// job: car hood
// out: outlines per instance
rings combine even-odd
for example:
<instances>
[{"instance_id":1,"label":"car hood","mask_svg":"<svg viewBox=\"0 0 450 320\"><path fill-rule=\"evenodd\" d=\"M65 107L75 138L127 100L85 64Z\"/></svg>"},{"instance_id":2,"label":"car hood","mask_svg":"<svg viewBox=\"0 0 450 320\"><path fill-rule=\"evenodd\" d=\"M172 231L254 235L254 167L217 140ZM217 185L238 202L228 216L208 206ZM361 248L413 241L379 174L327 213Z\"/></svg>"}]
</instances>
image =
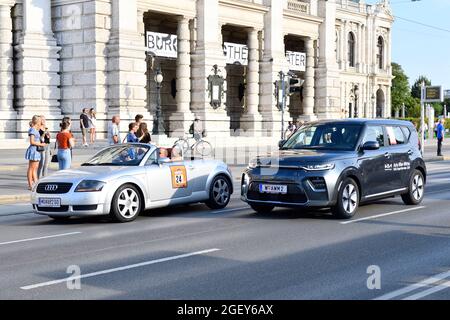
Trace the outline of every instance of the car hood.
<instances>
[{"instance_id":1,"label":"car hood","mask_svg":"<svg viewBox=\"0 0 450 320\"><path fill-rule=\"evenodd\" d=\"M264 156L258 156L257 158L261 164L266 165L294 166L302 165L311 163L316 164L320 163L322 164L350 158L354 156L354 151L341 151L319 150L281 150Z\"/></svg>"},{"instance_id":2,"label":"car hood","mask_svg":"<svg viewBox=\"0 0 450 320\"><path fill-rule=\"evenodd\" d=\"M73 183L84 180L88 179L93 180L108 181L113 180L117 177L127 175L134 175L141 171L142 171L142 167L136 166L131 167L127 166L84 166L79 168L66 170L58 171L40 180L39 182L73 182Z\"/></svg>"}]
</instances>

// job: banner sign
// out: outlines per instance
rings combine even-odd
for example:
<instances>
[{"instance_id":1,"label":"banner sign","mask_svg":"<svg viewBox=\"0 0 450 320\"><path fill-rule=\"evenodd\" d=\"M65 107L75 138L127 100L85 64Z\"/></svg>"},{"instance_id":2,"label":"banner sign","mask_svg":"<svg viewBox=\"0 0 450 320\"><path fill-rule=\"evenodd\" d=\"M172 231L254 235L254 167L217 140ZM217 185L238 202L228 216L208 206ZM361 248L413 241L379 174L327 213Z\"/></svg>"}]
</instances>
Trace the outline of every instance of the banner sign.
<instances>
[{"instance_id":1,"label":"banner sign","mask_svg":"<svg viewBox=\"0 0 450 320\"><path fill-rule=\"evenodd\" d=\"M150 52L154 53L157 57L177 58L177 36L169 34L153 32L147 31L147 47Z\"/></svg>"},{"instance_id":2,"label":"banner sign","mask_svg":"<svg viewBox=\"0 0 450 320\"><path fill-rule=\"evenodd\" d=\"M248 65L248 47L245 45L226 42L224 42L223 46L224 54L226 58L226 63L229 64L237 64L244 65L244 66Z\"/></svg>"},{"instance_id":3,"label":"banner sign","mask_svg":"<svg viewBox=\"0 0 450 320\"><path fill-rule=\"evenodd\" d=\"M450 99L450 90L444 90L444 99Z\"/></svg>"},{"instance_id":4,"label":"banner sign","mask_svg":"<svg viewBox=\"0 0 450 320\"><path fill-rule=\"evenodd\" d=\"M305 53L290 51L286 51L286 56L290 66L290 70L295 71L306 71L306 55Z\"/></svg>"},{"instance_id":5,"label":"banner sign","mask_svg":"<svg viewBox=\"0 0 450 320\"><path fill-rule=\"evenodd\" d=\"M440 86L430 86L425 88L425 93L424 102L442 102L442 87Z\"/></svg>"}]
</instances>

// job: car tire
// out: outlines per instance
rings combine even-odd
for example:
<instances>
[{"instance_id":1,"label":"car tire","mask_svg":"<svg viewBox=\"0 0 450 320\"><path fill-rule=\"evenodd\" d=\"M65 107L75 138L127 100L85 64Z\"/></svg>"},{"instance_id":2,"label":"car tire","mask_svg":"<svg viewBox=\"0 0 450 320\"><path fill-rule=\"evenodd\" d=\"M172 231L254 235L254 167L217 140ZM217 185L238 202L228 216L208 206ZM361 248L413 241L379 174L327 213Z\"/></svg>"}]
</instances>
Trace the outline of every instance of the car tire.
<instances>
[{"instance_id":1,"label":"car tire","mask_svg":"<svg viewBox=\"0 0 450 320\"><path fill-rule=\"evenodd\" d=\"M139 192L137 188L133 185L129 184L125 184L118 189L114 195L112 200L111 207L110 216L114 221L123 223L128 222L134 221L138 217L142 210L143 205L141 197Z\"/></svg>"},{"instance_id":2,"label":"car tire","mask_svg":"<svg viewBox=\"0 0 450 320\"><path fill-rule=\"evenodd\" d=\"M354 180L350 178L346 178L342 183L338 192L337 201L336 205L332 209L333 214L336 218L341 219L349 219L353 217L356 213L359 205L360 197L359 189L357 184Z\"/></svg>"},{"instance_id":3,"label":"car tire","mask_svg":"<svg viewBox=\"0 0 450 320\"><path fill-rule=\"evenodd\" d=\"M276 207L269 205L263 205L251 204L250 207L258 214L267 214L271 213L274 209Z\"/></svg>"},{"instance_id":4,"label":"car tire","mask_svg":"<svg viewBox=\"0 0 450 320\"><path fill-rule=\"evenodd\" d=\"M231 189L232 191L231 183L228 178L222 175L219 175L214 178L211 184L209 195L209 200L204 203L211 209L222 209L227 206L231 199Z\"/></svg>"},{"instance_id":5,"label":"car tire","mask_svg":"<svg viewBox=\"0 0 450 320\"><path fill-rule=\"evenodd\" d=\"M418 170L414 170L413 174L411 175L408 187L408 193L401 195L403 202L407 205L418 205L423 201L425 189L425 180L422 172Z\"/></svg>"}]
</instances>

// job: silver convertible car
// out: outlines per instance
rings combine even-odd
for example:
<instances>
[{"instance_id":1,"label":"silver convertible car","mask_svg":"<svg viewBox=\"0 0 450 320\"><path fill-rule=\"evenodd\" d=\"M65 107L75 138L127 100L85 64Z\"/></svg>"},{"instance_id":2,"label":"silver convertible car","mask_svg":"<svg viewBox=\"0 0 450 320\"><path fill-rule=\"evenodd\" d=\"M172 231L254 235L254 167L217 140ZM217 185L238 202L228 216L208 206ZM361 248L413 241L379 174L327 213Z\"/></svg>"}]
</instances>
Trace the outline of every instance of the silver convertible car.
<instances>
[{"instance_id":1,"label":"silver convertible car","mask_svg":"<svg viewBox=\"0 0 450 320\"><path fill-rule=\"evenodd\" d=\"M204 202L211 209L221 209L228 205L233 189L231 172L225 163L215 160L171 158L171 150L154 146L149 144L140 144L136 143L113 146L104 149L98 153L89 161L83 164L80 168L61 171L44 178L34 187L31 198L34 211L38 214L46 215L54 219L66 219L72 216L110 215L114 220L121 222L133 221L143 210L183 204Z\"/></svg>"}]
</instances>

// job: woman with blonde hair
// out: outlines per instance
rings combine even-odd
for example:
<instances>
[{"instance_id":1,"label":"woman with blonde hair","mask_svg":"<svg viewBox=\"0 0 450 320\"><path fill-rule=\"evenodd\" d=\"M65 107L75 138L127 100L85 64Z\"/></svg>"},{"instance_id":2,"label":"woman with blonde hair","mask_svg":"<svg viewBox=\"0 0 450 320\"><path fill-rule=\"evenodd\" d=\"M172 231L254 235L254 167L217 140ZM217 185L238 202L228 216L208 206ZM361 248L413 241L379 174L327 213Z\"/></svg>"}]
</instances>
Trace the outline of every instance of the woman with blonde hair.
<instances>
[{"instance_id":1,"label":"woman with blonde hair","mask_svg":"<svg viewBox=\"0 0 450 320\"><path fill-rule=\"evenodd\" d=\"M89 121L90 139L90 143L93 144L94 144L96 136L96 128L97 122L95 109L93 108L92 107L89 111Z\"/></svg>"},{"instance_id":2,"label":"woman with blonde hair","mask_svg":"<svg viewBox=\"0 0 450 320\"><path fill-rule=\"evenodd\" d=\"M50 154L50 141L51 137L50 132L46 125L46 118L42 115L40 116L41 120L41 125L39 131L41 138L41 142L45 144L44 150L41 153L41 158L39 163L38 172L38 177L39 179L48 175L48 167L50 160L51 155Z\"/></svg>"},{"instance_id":3,"label":"woman with blonde hair","mask_svg":"<svg viewBox=\"0 0 450 320\"><path fill-rule=\"evenodd\" d=\"M28 188L30 190L32 189L35 183L37 183L38 179L37 173L39 164L41 157L41 153L44 149L46 145L45 143L41 142L41 136L39 132L41 125L41 118L35 114L32 119L30 123L30 128L28 132L30 146L26 149L25 159L29 161L29 164L27 172Z\"/></svg>"}]
</instances>

